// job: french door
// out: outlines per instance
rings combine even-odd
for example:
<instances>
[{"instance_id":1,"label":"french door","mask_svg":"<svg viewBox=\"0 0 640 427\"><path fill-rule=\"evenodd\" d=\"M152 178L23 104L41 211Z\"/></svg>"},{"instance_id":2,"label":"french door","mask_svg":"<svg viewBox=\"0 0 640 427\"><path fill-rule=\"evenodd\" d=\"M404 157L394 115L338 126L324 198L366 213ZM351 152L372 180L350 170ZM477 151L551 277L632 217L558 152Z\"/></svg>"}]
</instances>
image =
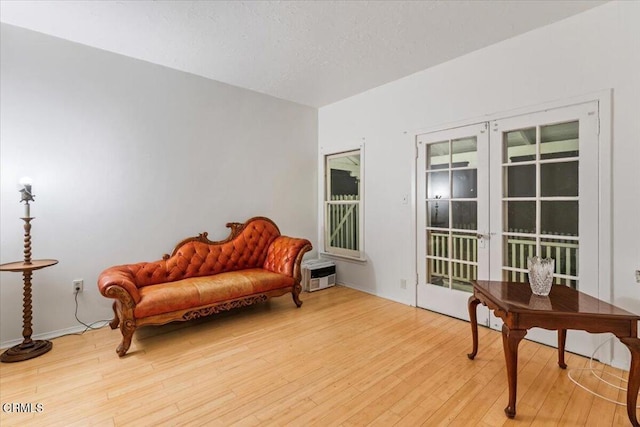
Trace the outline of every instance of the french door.
<instances>
[{"instance_id":1,"label":"french door","mask_svg":"<svg viewBox=\"0 0 640 427\"><path fill-rule=\"evenodd\" d=\"M452 316L468 320L467 302L472 288L471 280L489 277L489 131L486 123L481 123L418 136L418 173L417 177L418 205L418 272L417 305ZM488 309L478 309L478 322L489 325Z\"/></svg>"},{"instance_id":2,"label":"french door","mask_svg":"<svg viewBox=\"0 0 640 427\"><path fill-rule=\"evenodd\" d=\"M468 320L466 303L471 291L470 282L476 278L528 282L527 258L536 255L555 258L554 285L570 286L592 295L598 296L598 102L576 105L496 120L475 125L439 131L418 136L417 185L418 279L417 306ZM567 336L567 350L590 356L598 338L582 332L570 331ZM554 346L557 341L555 332L532 329L526 338ZM502 321L484 311L479 313L478 321L499 330ZM460 140L476 142L461 145ZM543 298L535 303L545 304Z\"/></svg>"}]
</instances>

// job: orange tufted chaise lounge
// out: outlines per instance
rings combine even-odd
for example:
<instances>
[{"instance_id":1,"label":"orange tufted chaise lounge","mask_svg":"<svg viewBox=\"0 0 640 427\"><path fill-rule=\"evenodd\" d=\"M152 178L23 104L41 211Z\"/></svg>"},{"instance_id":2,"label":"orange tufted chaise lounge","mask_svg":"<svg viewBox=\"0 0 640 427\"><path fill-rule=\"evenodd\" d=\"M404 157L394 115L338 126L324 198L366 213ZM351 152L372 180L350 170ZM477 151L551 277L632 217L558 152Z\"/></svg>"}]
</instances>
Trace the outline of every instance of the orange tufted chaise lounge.
<instances>
[{"instance_id":1,"label":"orange tufted chaise lounge","mask_svg":"<svg viewBox=\"0 0 640 427\"><path fill-rule=\"evenodd\" d=\"M116 351L121 358L129 349L134 331L138 326L163 324L173 321L185 321L262 301L291 292L295 304L299 308L302 303L299 298L301 273L300 266L303 255L313 247L308 240L281 236L278 227L269 218L255 217L244 223L227 223L231 230L230 236L223 241L215 242L208 240L206 232L194 237L185 239L176 246L171 256L166 255L159 261L116 266L107 269L99 275L98 286L103 296L116 299L113 305L115 315L110 325L113 330L119 325L123 338Z\"/></svg>"}]
</instances>

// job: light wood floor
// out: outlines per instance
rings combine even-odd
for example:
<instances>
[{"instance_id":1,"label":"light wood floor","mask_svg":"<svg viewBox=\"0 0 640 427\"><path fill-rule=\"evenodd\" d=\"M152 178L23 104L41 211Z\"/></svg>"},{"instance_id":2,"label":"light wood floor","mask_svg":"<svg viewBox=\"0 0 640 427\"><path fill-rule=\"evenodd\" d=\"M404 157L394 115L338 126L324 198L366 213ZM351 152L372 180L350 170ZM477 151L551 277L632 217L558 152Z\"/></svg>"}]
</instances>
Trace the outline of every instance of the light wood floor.
<instances>
[{"instance_id":1,"label":"light wood floor","mask_svg":"<svg viewBox=\"0 0 640 427\"><path fill-rule=\"evenodd\" d=\"M1 412L1 426L170 425L253 425L386 426L449 425L464 426L541 425L596 426L629 425L625 407L606 402L575 386L556 364L556 350L524 340L520 345L517 419L509 421L502 412L507 403L507 385L500 333L480 327L480 350L475 361L467 359L471 341L468 323L338 286L311 294L302 294L304 305L297 310L288 295L261 305L201 321L143 328L136 333L129 355L121 359L114 353L121 334L108 328L54 340L54 350L34 360L0 365L0 403L42 403L43 412L26 414ZM584 372L576 374L585 384L614 399L624 400L625 392L605 386ZM567 354L569 368L584 368L588 360L583 357ZM618 370L597 364L600 370L621 374Z\"/></svg>"}]
</instances>

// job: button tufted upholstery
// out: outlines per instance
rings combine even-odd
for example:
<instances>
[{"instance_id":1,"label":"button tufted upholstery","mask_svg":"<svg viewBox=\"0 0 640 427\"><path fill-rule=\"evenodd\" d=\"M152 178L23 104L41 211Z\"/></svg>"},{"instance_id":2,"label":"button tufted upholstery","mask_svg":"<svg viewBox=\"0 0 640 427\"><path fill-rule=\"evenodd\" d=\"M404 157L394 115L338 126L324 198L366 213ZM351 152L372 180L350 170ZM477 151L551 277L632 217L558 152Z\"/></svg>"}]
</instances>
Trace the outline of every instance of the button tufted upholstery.
<instances>
[{"instance_id":1,"label":"button tufted upholstery","mask_svg":"<svg viewBox=\"0 0 640 427\"><path fill-rule=\"evenodd\" d=\"M232 229L231 235L223 241L215 242L208 240L206 233L184 240L177 245L172 254L159 261L131 264L112 267L104 271L98 279L98 288L104 296L117 299L114 305L115 318L110 325L114 328L119 324L123 334L123 342L117 350L121 357L125 354L130 344L131 336L136 327L145 324L160 324L175 320L184 320L217 311L222 306L231 308L271 297L291 292L297 306L301 305L298 295L300 291L300 263L305 252L311 249L309 240L282 236L278 228L269 218L255 217L243 224L235 223L226 224ZM192 309L200 310L195 313L186 311Z\"/></svg>"},{"instance_id":2,"label":"button tufted upholstery","mask_svg":"<svg viewBox=\"0 0 640 427\"><path fill-rule=\"evenodd\" d=\"M271 244L280 235L279 231L275 225L265 220L255 220L247 225L235 238L218 244L214 244L197 241L188 241L174 251L174 255L167 259L154 262L145 262L124 266L130 273L136 286L141 287L182 280L187 278L213 275L231 271L262 267L264 263ZM281 242L278 246L281 253L284 249ZM271 263L275 266L276 259L272 257ZM300 241L303 245L304 239L290 239ZM298 251L301 245L297 245Z\"/></svg>"},{"instance_id":3,"label":"button tufted upholstery","mask_svg":"<svg viewBox=\"0 0 640 427\"><path fill-rule=\"evenodd\" d=\"M309 242L303 239L298 239L282 236L275 239L269 247L264 261L263 268L270 271L290 276L294 276L295 259L305 245L309 244Z\"/></svg>"}]
</instances>

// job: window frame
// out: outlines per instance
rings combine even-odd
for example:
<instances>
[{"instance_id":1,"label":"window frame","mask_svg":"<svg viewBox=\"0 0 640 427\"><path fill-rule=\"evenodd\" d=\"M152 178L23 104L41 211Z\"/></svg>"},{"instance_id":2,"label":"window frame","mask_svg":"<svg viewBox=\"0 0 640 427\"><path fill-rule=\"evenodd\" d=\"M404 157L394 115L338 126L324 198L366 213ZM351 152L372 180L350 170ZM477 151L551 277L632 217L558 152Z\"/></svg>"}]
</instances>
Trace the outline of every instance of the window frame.
<instances>
[{"instance_id":1,"label":"window frame","mask_svg":"<svg viewBox=\"0 0 640 427\"><path fill-rule=\"evenodd\" d=\"M324 160L323 165L324 169L323 192L323 222L324 236L323 254L348 259L361 261L365 260L364 239L364 146L345 151L335 152L324 154ZM358 193L358 200L347 200L335 201L330 200L331 196L331 176L329 162L334 159L355 155L359 155L360 159L359 170ZM330 236L331 226L330 222L331 218L329 211L330 207L337 205L350 205L357 206L358 213L357 236L357 249L349 249L337 246L332 246Z\"/></svg>"}]
</instances>

